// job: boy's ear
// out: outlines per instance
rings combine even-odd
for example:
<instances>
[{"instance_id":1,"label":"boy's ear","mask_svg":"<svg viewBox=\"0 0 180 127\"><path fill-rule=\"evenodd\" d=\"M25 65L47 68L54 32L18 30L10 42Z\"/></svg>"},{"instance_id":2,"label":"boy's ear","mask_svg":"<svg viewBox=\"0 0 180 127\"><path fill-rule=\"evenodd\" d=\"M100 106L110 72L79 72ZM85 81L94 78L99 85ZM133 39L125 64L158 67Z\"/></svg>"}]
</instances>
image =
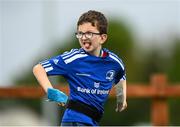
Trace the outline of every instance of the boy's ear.
<instances>
[{"instance_id":1,"label":"boy's ear","mask_svg":"<svg viewBox=\"0 0 180 127\"><path fill-rule=\"evenodd\" d=\"M101 41L102 39L101 44L102 44L106 41L108 36L106 35L108 34L102 34L101 37Z\"/></svg>"}]
</instances>

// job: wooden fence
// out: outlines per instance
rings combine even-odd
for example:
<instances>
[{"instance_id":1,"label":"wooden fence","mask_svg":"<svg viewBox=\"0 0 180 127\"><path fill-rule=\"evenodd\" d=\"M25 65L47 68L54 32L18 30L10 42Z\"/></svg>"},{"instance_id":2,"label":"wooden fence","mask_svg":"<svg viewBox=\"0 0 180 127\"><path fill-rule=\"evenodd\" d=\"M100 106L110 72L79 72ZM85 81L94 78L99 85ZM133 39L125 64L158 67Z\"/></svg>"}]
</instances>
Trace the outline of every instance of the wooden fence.
<instances>
[{"instance_id":1,"label":"wooden fence","mask_svg":"<svg viewBox=\"0 0 180 127\"><path fill-rule=\"evenodd\" d=\"M151 112L151 121L154 126L165 125L169 125L169 116L167 99L173 97L180 97L180 83L178 84L172 84L168 83L166 75L160 74L156 74L151 76L149 84L143 84L137 83L139 84L132 83L134 84L128 83L127 86L127 97L130 98L150 98L152 99ZM38 98L42 98L45 94L42 88L37 86L37 87L31 86L33 87L28 87L24 85L25 86L17 87L12 87L6 88L8 87L0 88L0 98L23 98L27 99ZM55 87L63 91L67 94L69 94L69 91L67 87L63 87L60 85L59 85ZM115 91L113 88L110 93L110 97L115 97Z\"/></svg>"}]
</instances>

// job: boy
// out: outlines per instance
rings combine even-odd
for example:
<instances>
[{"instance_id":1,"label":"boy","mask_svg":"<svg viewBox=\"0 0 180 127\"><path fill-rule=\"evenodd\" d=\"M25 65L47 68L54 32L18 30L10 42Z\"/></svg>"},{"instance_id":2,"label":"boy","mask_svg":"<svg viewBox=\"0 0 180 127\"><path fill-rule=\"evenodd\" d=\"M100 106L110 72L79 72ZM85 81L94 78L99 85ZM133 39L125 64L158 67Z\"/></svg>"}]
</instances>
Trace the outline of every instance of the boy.
<instances>
[{"instance_id":1,"label":"boy","mask_svg":"<svg viewBox=\"0 0 180 127\"><path fill-rule=\"evenodd\" d=\"M107 40L107 27L108 25L107 20L103 14L96 11L91 10L81 15L77 24L77 30L76 37L78 38L81 48L79 49L73 49L69 52L66 52L58 56L52 58L48 60L41 62L33 67L33 72L39 83L45 91L49 100L54 101L58 103L63 106L66 104L67 108L64 113L61 124L63 126L77 126L81 125L86 126L98 126L99 122L102 117L104 110L103 106L108 97L109 92L114 83L116 88L117 100L117 106L115 110L119 112L123 110L127 107L126 96L126 81L125 70L124 66L122 62L115 54L104 48L102 48L102 44ZM69 83L70 93L69 98L61 91L54 89L51 83L47 77L52 75L61 75L65 77Z\"/></svg>"}]
</instances>

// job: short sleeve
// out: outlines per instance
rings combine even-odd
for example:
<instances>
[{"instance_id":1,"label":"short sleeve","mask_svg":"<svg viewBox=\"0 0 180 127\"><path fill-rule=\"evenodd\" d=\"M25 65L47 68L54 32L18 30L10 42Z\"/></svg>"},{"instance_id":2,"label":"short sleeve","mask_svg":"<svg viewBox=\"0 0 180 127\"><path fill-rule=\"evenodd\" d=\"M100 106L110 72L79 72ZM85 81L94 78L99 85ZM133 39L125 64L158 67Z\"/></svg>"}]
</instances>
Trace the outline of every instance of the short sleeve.
<instances>
[{"instance_id":1,"label":"short sleeve","mask_svg":"<svg viewBox=\"0 0 180 127\"><path fill-rule=\"evenodd\" d=\"M123 69L121 68L117 73L115 77L115 83L116 85L119 81L123 80L126 80L126 74L125 69Z\"/></svg>"},{"instance_id":2,"label":"short sleeve","mask_svg":"<svg viewBox=\"0 0 180 127\"><path fill-rule=\"evenodd\" d=\"M62 59L60 55L58 56L56 56L47 60L45 60L39 63L42 65L46 72L48 76L55 75L66 75L67 73L67 69L66 65Z\"/></svg>"}]
</instances>

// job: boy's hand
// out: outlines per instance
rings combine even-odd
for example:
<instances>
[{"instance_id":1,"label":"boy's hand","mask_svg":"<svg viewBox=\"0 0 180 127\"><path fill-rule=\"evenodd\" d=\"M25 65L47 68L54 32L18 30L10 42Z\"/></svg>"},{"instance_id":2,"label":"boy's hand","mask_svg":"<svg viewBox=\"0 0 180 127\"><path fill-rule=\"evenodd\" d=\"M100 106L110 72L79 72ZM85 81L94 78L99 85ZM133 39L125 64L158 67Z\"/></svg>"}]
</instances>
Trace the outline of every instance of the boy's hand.
<instances>
[{"instance_id":1,"label":"boy's hand","mask_svg":"<svg viewBox=\"0 0 180 127\"><path fill-rule=\"evenodd\" d=\"M53 101L58 103L58 105L62 106L66 106L65 105L68 99L68 96L64 93L63 92L58 90L59 89L49 88L48 87L47 93L48 101Z\"/></svg>"},{"instance_id":2,"label":"boy's hand","mask_svg":"<svg viewBox=\"0 0 180 127\"><path fill-rule=\"evenodd\" d=\"M127 102L126 101L122 101L124 102L117 103L116 109L115 110L116 112L120 112L127 108Z\"/></svg>"}]
</instances>

